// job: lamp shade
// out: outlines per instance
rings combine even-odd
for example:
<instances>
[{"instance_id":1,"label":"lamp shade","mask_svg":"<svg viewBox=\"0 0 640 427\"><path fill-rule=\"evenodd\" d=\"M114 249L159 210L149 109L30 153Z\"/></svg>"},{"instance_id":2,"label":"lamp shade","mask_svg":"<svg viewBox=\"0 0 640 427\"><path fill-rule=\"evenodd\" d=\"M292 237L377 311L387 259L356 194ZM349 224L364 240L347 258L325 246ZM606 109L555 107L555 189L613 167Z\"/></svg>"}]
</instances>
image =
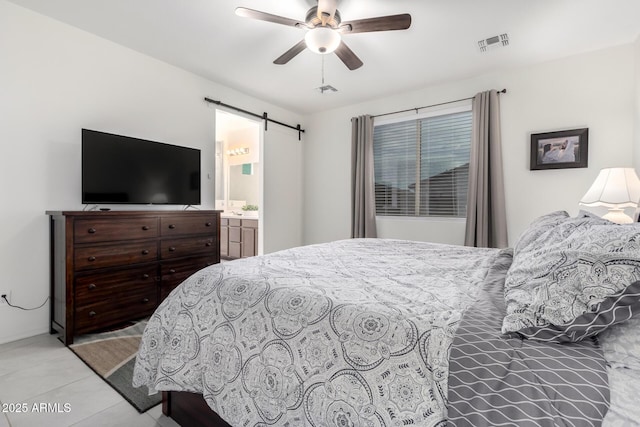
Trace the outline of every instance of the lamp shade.
<instances>
[{"instance_id":1,"label":"lamp shade","mask_svg":"<svg viewBox=\"0 0 640 427\"><path fill-rule=\"evenodd\" d=\"M341 42L341 36L336 30L326 27L317 27L308 31L305 36L305 41L307 48L316 53L323 54L327 54L335 51Z\"/></svg>"},{"instance_id":2,"label":"lamp shade","mask_svg":"<svg viewBox=\"0 0 640 427\"><path fill-rule=\"evenodd\" d=\"M595 181L580 201L581 205L592 207L597 206L602 206L615 208L636 207L640 198L640 180L633 168L606 168L601 170Z\"/></svg>"}]
</instances>

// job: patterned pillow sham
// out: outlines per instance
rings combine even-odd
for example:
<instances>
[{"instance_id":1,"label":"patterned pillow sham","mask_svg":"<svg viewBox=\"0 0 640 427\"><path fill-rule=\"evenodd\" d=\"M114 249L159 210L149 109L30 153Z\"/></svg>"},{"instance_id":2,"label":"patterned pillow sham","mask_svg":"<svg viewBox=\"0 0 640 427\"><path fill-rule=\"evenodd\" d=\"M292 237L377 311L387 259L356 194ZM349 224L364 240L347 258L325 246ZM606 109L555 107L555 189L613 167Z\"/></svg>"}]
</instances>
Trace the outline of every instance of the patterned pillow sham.
<instances>
[{"instance_id":1,"label":"patterned pillow sham","mask_svg":"<svg viewBox=\"0 0 640 427\"><path fill-rule=\"evenodd\" d=\"M536 218L519 237L514 246L514 252L519 252L532 244L542 235L563 221L570 217L566 211L556 211Z\"/></svg>"},{"instance_id":2,"label":"patterned pillow sham","mask_svg":"<svg viewBox=\"0 0 640 427\"><path fill-rule=\"evenodd\" d=\"M578 217L566 219L557 223L514 254L514 261L507 275L505 285L505 299L507 312L503 320L502 332L506 334L524 329L567 325L583 314L589 312L594 313L607 297L621 292L632 283L640 280L640 223L619 225L587 213L581 213Z\"/></svg>"},{"instance_id":3,"label":"patterned pillow sham","mask_svg":"<svg viewBox=\"0 0 640 427\"><path fill-rule=\"evenodd\" d=\"M615 294L605 298L602 302L591 307L591 311L586 312L578 316L572 321L566 324L560 325L549 324L541 327L533 327L520 329L517 334L525 338L553 342L576 342L598 334L611 326L630 320L635 314L640 319L640 281L634 283Z\"/></svg>"},{"instance_id":4,"label":"patterned pillow sham","mask_svg":"<svg viewBox=\"0 0 640 427\"><path fill-rule=\"evenodd\" d=\"M636 315L627 321L622 323L617 324L601 333L598 337L604 351L605 358L611 366L632 369L640 371L640 315Z\"/></svg>"}]
</instances>

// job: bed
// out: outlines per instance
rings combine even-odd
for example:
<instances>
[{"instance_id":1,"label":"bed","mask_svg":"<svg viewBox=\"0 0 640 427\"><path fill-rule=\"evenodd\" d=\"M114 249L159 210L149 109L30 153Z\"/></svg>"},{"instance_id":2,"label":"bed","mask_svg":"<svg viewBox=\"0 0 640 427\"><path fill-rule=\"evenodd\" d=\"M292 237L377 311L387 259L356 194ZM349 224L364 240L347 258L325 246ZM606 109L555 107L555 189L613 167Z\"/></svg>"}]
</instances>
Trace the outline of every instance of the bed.
<instances>
[{"instance_id":1,"label":"bed","mask_svg":"<svg viewBox=\"0 0 640 427\"><path fill-rule=\"evenodd\" d=\"M621 425L639 415L628 401L640 375L637 315L640 310L640 228L636 225L616 225L584 212L572 218L565 212L554 212L534 220L512 248L500 250L387 239L353 239L294 248L272 254L222 263L199 271L174 290L149 319L136 361L133 383L164 394L164 412L184 425L279 426L420 426L568 425L587 426Z\"/></svg>"}]
</instances>

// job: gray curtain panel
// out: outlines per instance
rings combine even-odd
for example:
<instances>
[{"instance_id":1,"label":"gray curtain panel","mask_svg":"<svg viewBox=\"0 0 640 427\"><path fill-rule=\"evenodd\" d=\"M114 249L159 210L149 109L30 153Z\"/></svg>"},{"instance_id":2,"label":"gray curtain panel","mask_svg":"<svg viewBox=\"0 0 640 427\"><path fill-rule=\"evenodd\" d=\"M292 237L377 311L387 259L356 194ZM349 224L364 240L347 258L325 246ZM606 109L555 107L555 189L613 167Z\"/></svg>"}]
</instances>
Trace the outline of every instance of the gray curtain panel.
<instances>
[{"instance_id":1,"label":"gray curtain panel","mask_svg":"<svg viewBox=\"0 0 640 427\"><path fill-rule=\"evenodd\" d=\"M499 96L497 90L492 90L479 93L473 98L472 111L473 116L472 131L472 140L469 170L469 184L467 206L467 217L465 239L465 246L500 248L508 246L501 146Z\"/></svg>"},{"instance_id":2,"label":"gray curtain panel","mask_svg":"<svg viewBox=\"0 0 640 427\"><path fill-rule=\"evenodd\" d=\"M375 211L374 165L373 144L373 118L369 114L352 118L352 184L352 215L351 238L372 238L377 237Z\"/></svg>"}]
</instances>

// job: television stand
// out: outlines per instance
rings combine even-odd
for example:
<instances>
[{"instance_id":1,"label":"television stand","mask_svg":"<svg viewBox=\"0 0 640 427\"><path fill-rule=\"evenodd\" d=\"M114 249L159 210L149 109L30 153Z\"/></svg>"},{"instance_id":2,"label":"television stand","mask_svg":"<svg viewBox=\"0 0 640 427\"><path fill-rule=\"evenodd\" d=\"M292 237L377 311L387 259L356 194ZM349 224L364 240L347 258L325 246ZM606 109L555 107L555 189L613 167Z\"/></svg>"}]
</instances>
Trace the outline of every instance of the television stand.
<instances>
[{"instance_id":1,"label":"television stand","mask_svg":"<svg viewBox=\"0 0 640 427\"><path fill-rule=\"evenodd\" d=\"M185 279L202 268L220 261L220 210L181 211L165 210L161 211L49 211L51 240L51 330L61 334L61 340L67 345L72 344L74 336L99 330L150 315L164 298Z\"/></svg>"}]
</instances>

